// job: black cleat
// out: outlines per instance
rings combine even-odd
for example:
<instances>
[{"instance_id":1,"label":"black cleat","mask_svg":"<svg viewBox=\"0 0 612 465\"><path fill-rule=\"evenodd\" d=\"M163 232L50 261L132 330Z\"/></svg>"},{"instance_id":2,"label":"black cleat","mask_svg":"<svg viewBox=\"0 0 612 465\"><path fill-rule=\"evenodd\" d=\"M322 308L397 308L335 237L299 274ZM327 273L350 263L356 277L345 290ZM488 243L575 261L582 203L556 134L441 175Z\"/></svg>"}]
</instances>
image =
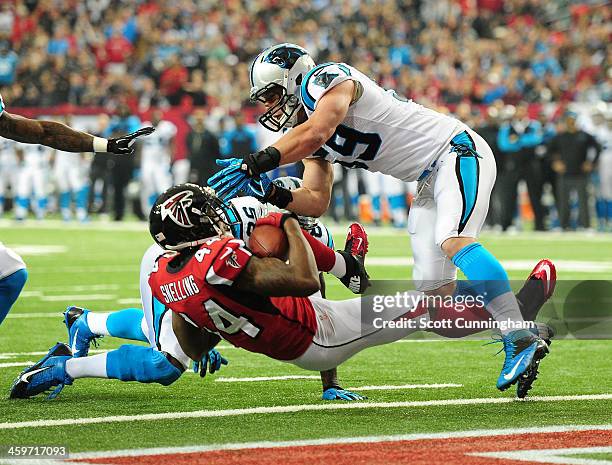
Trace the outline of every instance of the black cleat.
<instances>
[{"instance_id":1,"label":"black cleat","mask_svg":"<svg viewBox=\"0 0 612 465\"><path fill-rule=\"evenodd\" d=\"M365 268L362 258L343 251L337 251L345 258L346 268L346 273L344 277L339 280L351 291L356 294L363 294L369 285L369 276Z\"/></svg>"},{"instance_id":2,"label":"black cleat","mask_svg":"<svg viewBox=\"0 0 612 465\"><path fill-rule=\"evenodd\" d=\"M548 346L544 340L541 340L536 350L532 361L529 367L519 376L517 386L517 397L521 399L526 397L534 382L537 378L540 361L547 355L549 351Z\"/></svg>"}]
</instances>

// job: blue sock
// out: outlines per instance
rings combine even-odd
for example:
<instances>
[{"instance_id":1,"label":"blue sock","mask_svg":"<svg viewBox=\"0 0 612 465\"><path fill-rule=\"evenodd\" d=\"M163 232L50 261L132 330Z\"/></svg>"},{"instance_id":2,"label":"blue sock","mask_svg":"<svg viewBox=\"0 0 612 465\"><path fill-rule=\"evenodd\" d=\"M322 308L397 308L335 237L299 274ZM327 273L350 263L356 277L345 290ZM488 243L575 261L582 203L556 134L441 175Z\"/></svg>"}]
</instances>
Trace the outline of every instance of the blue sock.
<instances>
[{"instance_id":1,"label":"blue sock","mask_svg":"<svg viewBox=\"0 0 612 465\"><path fill-rule=\"evenodd\" d=\"M155 382L165 385L171 384L182 375L182 371L169 362L165 355L153 348L133 345L122 345L119 349L108 352L106 360L106 368L108 377L125 381L138 381L144 383L150 383Z\"/></svg>"},{"instance_id":2,"label":"blue sock","mask_svg":"<svg viewBox=\"0 0 612 465\"><path fill-rule=\"evenodd\" d=\"M479 243L472 243L461 249L453 258L453 262L466 276L470 280L472 285L478 292L482 291L486 304L500 295L511 291L507 275L499 261Z\"/></svg>"},{"instance_id":3,"label":"blue sock","mask_svg":"<svg viewBox=\"0 0 612 465\"><path fill-rule=\"evenodd\" d=\"M140 341L145 342L149 342L142 330L142 321L144 317L144 313L142 309L134 308L125 309L110 313L106 322L107 329L110 335L116 337Z\"/></svg>"},{"instance_id":4,"label":"blue sock","mask_svg":"<svg viewBox=\"0 0 612 465\"><path fill-rule=\"evenodd\" d=\"M0 280L0 325L19 295L27 280L27 273L26 269L20 269L14 273Z\"/></svg>"},{"instance_id":5,"label":"blue sock","mask_svg":"<svg viewBox=\"0 0 612 465\"><path fill-rule=\"evenodd\" d=\"M70 191L64 191L66 192L61 192L59 195L59 203L60 209L70 209L71 195Z\"/></svg>"}]
</instances>

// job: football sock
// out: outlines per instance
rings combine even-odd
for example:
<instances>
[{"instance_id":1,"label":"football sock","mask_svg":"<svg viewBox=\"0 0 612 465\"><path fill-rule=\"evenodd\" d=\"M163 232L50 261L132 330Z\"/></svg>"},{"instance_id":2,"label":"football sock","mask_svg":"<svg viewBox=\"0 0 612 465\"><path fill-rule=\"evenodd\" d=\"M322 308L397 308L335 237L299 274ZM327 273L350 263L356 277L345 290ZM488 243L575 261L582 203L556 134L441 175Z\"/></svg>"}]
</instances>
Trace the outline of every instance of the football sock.
<instances>
[{"instance_id":1,"label":"football sock","mask_svg":"<svg viewBox=\"0 0 612 465\"><path fill-rule=\"evenodd\" d=\"M309 244L313 252L317 266L319 271L330 272L339 260L344 264L344 259L332 249L323 244L306 231L302 230L305 238ZM343 272L346 273L346 266ZM343 277L344 275L337 277Z\"/></svg>"},{"instance_id":2,"label":"football sock","mask_svg":"<svg viewBox=\"0 0 612 465\"><path fill-rule=\"evenodd\" d=\"M73 358L66 361L66 372L70 377L74 379L90 377L104 378L108 378L107 371L107 353L102 353L100 354L92 355L87 357Z\"/></svg>"},{"instance_id":3,"label":"football sock","mask_svg":"<svg viewBox=\"0 0 612 465\"><path fill-rule=\"evenodd\" d=\"M25 284L28 276L26 269L20 269L14 273L0 280L0 325L5 318L13 304L16 300Z\"/></svg>"},{"instance_id":4,"label":"football sock","mask_svg":"<svg viewBox=\"0 0 612 465\"><path fill-rule=\"evenodd\" d=\"M453 262L465 275L469 279L474 290L477 294L482 296L487 309L496 321L503 323L510 322L519 323L524 321L521 314L515 297L511 289L506 272L496 258L479 243L472 243L461 249L453 258ZM520 328L511 327L507 324L500 324L500 330L503 335Z\"/></svg>"},{"instance_id":5,"label":"football sock","mask_svg":"<svg viewBox=\"0 0 612 465\"><path fill-rule=\"evenodd\" d=\"M347 271L347 266L345 258L338 252L334 251L335 257L335 263L333 267L329 271L329 273L338 278L342 278L346 275Z\"/></svg>"},{"instance_id":6,"label":"football sock","mask_svg":"<svg viewBox=\"0 0 612 465\"><path fill-rule=\"evenodd\" d=\"M133 308L125 309L110 313L99 313L89 312L87 315L87 322L90 329L94 334L109 336L145 342L149 342L146 337L142 328L144 317L143 309Z\"/></svg>"}]
</instances>

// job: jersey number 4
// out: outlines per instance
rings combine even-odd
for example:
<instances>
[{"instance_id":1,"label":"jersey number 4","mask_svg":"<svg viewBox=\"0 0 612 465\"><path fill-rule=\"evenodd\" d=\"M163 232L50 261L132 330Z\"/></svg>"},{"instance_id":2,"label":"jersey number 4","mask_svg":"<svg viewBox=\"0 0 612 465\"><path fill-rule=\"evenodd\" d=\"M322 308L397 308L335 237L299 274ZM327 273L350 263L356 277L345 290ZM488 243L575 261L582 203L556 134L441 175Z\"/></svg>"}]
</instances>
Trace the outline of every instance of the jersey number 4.
<instances>
[{"instance_id":1,"label":"jersey number 4","mask_svg":"<svg viewBox=\"0 0 612 465\"><path fill-rule=\"evenodd\" d=\"M343 125L338 125L333 135L324 145L335 151L344 157L356 159L355 161L349 162L338 160L335 161L349 168L362 168L366 169L369 167L364 162L373 160L381 146L382 141L379 135L375 133L364 133ZM329 153L323 146L313 155L323 158Z\"/></svg>"},{"instance_id":2,"label":"jersey number 4","mask_svg":"<svg viewBox=\"0 0 612 465\"><path fill-rule=\"evenodd\" d=\"M209 300L204 303L204 308L209 315L215 326L218 330L227 334L232 335L241 331L254 339L260 331L260 329L254 325L244 316L237 316L213 300Z\"/></svg>"}]
</instances>

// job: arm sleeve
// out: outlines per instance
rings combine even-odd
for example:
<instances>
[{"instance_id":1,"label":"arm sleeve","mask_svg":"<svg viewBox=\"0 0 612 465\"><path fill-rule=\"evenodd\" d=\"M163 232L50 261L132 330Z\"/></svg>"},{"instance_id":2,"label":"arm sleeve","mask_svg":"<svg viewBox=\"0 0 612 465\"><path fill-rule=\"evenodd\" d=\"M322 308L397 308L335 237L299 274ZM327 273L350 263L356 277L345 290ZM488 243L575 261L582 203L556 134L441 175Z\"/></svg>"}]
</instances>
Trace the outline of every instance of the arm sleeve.
<instances>
[{"instance_id":1,"label":"arm sleeve","mask_svg":"<svg viewBox=\"0 0 612 465\"><path fill-rule=\"evenodd\" d=\"M520 143L522 147L527 148L531 148L536 146L540 144L543 140L543 136L541 126L538 121L532 121L525 132L521 137Z\"/></svg>"},{"instance_id":2,"label":"arm sleeve","mask_svg":"<svg viewBox=\"0 0 612 465\"><path fill-rule=\"evenodd\" d=\"M500 150L506 152L516 152L519 148L518 142L512 142L510 139L510 125L506 123L501 126L498 133L497 140L497 144Z\"/></svg>"}]
</instances>

